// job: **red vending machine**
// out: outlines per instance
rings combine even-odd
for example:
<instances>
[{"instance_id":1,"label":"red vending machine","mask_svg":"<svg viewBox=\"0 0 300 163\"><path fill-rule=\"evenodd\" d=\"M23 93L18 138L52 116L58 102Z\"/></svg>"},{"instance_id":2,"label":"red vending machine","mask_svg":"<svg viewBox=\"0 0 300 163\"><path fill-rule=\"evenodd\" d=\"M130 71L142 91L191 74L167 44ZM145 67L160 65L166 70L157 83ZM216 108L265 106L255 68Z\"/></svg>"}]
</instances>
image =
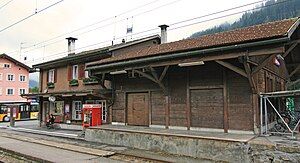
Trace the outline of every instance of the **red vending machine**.
<instances>
[{"instance_id":1,"label":"red vending machine","mask_svg":"<svg viewBox=\"0 0 300 163\"><path fill-rule=\"evenodd\" d=\"M82 115L83 119L83 127L98 126L102 124L102 121L101 116L102 110L101 105L97 104L84 104L83 107Z\"/></svg>"}]
</instances>

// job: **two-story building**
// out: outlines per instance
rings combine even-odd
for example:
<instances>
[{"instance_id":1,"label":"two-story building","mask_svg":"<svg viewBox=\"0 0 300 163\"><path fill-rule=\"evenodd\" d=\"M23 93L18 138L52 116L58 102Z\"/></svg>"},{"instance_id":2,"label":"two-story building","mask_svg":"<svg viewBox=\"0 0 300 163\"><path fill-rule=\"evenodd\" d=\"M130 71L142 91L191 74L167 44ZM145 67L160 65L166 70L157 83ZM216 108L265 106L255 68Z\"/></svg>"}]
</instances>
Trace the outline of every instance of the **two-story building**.
<instances>
[{"instance_id":1,"label":"two-story building","mask_svg":"<svg viewBox=\"0 0 300 163\"><path fill-rule=\"evenodd\" d=\"M85 69L86 64L92 62L100 60L104 58L113 57L135 50L142 47L148 47L151 45L160 43L160 37L156 35L137 40L126 42L123 39L122 43L106 47L78 53L74 53L75 42L76 38L68 38L69 52L68 56L47 62L35 65L32 67L40 70L40 93L34 95L39 96L41 108L41 121L45 122L51 113L56 116L56 122L61 123L65 123L80 124L82 121L81 117L82 107L83 104L102 104L102 119L103 123L108 123L108 113L107 109L112 103L112 97L113 99L111 82L103 79L106 77L100 77L89 76Z\"/></svg>"},{"instance_id":2,"label":"two-story building","mask_svg":"<svg viewBox=\"0 0 300 163\"><path fill-rule=\"evenodd\" d=\"M29 87L29 73L30 67L5 54L0 54L0 102L1 112L5 111L4 110L4 105L7 104L17 103L22 104L26 103L28 101L24 98L20 96L24 94L28 93ZM7 122L7 117L0 117L0 121L6 120ZM25 107L21 109L26 109L26 107Z\"/></svg>"}]
</instances>

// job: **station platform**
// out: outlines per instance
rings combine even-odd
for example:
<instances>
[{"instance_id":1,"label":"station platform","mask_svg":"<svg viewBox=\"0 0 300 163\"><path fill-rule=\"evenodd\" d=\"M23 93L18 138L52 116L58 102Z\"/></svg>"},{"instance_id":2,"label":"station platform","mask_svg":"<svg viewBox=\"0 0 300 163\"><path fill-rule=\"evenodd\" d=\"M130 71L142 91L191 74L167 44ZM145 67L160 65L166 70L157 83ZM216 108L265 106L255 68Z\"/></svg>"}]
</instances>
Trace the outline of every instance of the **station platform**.
<instances>
[{"instance_id":1,"label":"station platform","mask_svg":"<svg viewBox=\"0 0 300 163\"><path fill-rule=\"evenodd\" d=\"M85 137L86 141L99 142L114 145L123 146L140 149L162 152L178 155L204 159L210 159L214 161L226 161L233 162L241 160L248 160L247 156L248 148L245 144L257 136L253 134L233 134L225 133L182 130L169 129L145 127L117 125L102 125L104 126L86 128Z\"/></svg>"},{"instance_id":2,"label":"station platform","mask_svg":"<svg viewBox=\"0 0 300 163\"><path fill-rule=\"evenodd\" d=\"M200 159L210 160L213 162L268 162L271 160L282 162L288 161L293 162L298 162L300 159L300 138L298 134L296 139L292 140L285 136L267 136L262 137L252 134L236 134L232 133L210 132L200 131L182 130L158 128L117 125L104 125L97 127L87 128L85 134L85 139L88 141L104 143L114 145L159 152L163 153L183 156Z\"/></svg>"}]
</instances>

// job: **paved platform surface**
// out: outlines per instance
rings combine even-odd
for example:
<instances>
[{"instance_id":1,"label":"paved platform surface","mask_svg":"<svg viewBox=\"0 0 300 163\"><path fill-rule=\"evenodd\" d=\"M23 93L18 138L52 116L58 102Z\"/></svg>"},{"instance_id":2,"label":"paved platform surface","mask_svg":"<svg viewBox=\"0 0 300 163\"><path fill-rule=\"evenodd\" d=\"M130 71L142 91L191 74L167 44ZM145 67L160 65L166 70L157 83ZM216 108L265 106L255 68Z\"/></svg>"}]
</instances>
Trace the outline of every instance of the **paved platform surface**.
<instances>
[{"instance_id":1,"label":"paved platform surface","mask_svg":"<svg viewBox=\"0 0 300 163\"><path fill-rule=\"evenodd\" d=\"M104 126L96 127L92 127L92 129L99 129L115 131L133 132L137 133L141 133L159 135L164 135L168 136L169 135L181 137L186 137L204 139L219 140L224 141L243 142L247 142L256 137L254 134L237 134L229 133L209 132L198 131L184 130L167 129L157 128L153 128L136 126L132 126L112 125L102 125Z\"/></svg>"},{"instance_id":2,"label":"paved platform surface","mask_svg":"<svg viewBox=\"0 0 300 163\"><path fill-rule=\"evenodd\" d=\"M32 157L39 158L39 160L54 162L63 162L61 163L68 162L76 163L79 162L88 162L86 163L93 162L120 162L118 161L112 160L107 158L95 156L95 155L79 153L79 152L70 151L66 150L39 144L17 140L0 136L0 149L10 150L23 155L27 155Z\"/></svg>"}]
</instances>

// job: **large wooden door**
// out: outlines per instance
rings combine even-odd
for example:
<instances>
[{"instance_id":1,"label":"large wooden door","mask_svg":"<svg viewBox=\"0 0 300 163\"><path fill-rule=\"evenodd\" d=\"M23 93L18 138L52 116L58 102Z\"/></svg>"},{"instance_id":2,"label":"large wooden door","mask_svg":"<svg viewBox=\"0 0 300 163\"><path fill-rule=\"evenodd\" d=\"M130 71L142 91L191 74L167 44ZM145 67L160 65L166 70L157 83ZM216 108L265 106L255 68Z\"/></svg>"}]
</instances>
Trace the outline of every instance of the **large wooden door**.
<instances>
[{"instance_id":1,"label":"large wooden door","mask_svg":"<svg viewBox=\"0 0 300 163\"><path fill-rule=\"evenodd\" d=\"M127 119L128 125L147 126L149 125L149 101L148 93L131 93L127 95Z\"/></svg>"},{"instance_id":2,"label":"large wooden door","mask_svg":"<svg viewBox=\"0 0 300 163\"><path fill-rule=\"evenodd\" d=\"M194 127L212 128L223 129L223 119L224 121L223 112L224 107L223 102L223 89L204 89L200 90L191 90L191 126Z\"/></svg>"}]
</instances>

